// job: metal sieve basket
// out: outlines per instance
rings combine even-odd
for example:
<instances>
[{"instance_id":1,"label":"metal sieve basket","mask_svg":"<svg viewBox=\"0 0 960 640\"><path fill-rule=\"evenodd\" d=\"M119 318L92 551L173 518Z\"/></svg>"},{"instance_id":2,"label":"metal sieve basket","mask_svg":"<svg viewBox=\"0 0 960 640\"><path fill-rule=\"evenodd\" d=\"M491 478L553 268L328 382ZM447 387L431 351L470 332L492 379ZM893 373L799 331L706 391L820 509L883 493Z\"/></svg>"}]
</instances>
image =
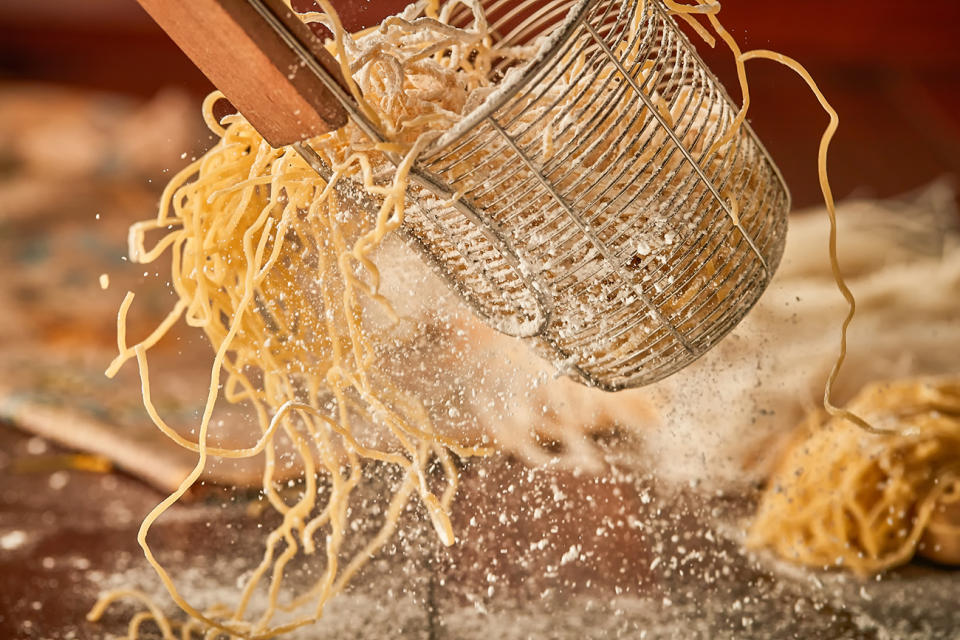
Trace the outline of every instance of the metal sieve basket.
<instances>
[{"instance_id":1,"label":"metal sieve basket","mask_svg":"<svg viewBox=\"0 0 960 640\"><path fill-rule=\"evenodd\" d=\"M491 327L525 339L577 381L611 391L653 383L690 364L735 327L762 294L779 262L784 246L790 197L782 176L750 127L745 124L728 136L738 109L658 0L488 0L483 3L490 27L502 45L538 44L538 55L521 67L494 66L502 80L484 103L434 143L412 170L403 235ZM469 9L455 10L450 21L465 27L473 19Z\"/></svg>"}]
</instances>

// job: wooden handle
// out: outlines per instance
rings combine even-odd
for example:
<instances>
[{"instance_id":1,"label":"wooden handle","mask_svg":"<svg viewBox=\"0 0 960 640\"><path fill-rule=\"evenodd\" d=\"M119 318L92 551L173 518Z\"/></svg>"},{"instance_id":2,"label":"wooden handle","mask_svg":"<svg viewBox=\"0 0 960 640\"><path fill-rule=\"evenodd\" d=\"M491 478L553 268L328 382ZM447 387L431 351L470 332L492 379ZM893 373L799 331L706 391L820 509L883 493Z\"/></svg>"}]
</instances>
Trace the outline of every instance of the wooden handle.
<instances>
[{"instance_id":1,"label":"wooden handle","mask_svg":"<svg viewBox=\"0 0 960 640\"><path fill-rule=\"evenodd\" d=\"M198 67L273 147L281 147L341 127L347 122L347 113L316 76L301 64L301 60L246 0L138 0L141 5ZM273 0L267 3L272 12L312 53L319 63L343 84L338 64L314 34L280 2Z\"/></svg>"}]
</instances>

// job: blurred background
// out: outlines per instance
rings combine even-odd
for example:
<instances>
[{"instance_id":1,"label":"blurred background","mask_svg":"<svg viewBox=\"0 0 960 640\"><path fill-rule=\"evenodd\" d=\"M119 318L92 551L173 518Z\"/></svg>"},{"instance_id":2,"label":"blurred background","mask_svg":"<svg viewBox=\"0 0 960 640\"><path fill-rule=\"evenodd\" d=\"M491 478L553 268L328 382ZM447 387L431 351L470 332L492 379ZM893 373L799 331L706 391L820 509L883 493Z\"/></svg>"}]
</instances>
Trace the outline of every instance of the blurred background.
<instances>
[{"instance_id":1,"label":"blurred background","mask_svg":"<svg viewBox=\"0 0 960 640\"><path fill-rule=\"evenodd\" d=\"M796 58L807 67L841 115L841 127L829 158L836 196L889 196L907 191L940 176L960 174L960 4L954 0L936 0L909 6L894 0L728 0L723 3L723 21L744 48L771 48ZM182 90L196 105L212 86L133 0L91 0L67 8L51 0L6 0L0 4L0 83L46 83L145 99L171 89ZM772 62L748 62L754 101L750 119L785 174L797 207L815 205L819 199L814 159L818 138L826 119L800 79ZM368 26L404 5L396 0L338 2L347 27ZM704 51L707 60L736 97L736 76L727 50L718 44L716 51Z\"/></svg>"}]
</instances>

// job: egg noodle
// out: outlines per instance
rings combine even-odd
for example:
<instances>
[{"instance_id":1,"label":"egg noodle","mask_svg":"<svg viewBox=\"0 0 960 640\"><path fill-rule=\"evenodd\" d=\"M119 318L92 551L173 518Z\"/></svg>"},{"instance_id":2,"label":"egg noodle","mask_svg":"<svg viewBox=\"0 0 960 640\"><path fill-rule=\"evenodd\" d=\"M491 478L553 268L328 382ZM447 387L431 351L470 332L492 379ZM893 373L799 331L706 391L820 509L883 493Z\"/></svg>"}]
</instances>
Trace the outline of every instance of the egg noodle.
<instances>
[{"instance_id":1,"label":"egg noodle","mask_svg":"<svg viewBox=\"0 0 960 640\"><path fill-rule=\"evenodd\" d=\"M418 151L444 123L456 118L468 92L487 83L487 61L491 54L479 12L470 28L457 31L442 23L435 7L420 4L418 20L393 19L369 39L351 42L348 56L343 32L328 6L339 59L357 66L345 69L356 99L392 142L377 146L351 125L311 140L311 145L335 171L327 184L290 148L272 149L239 114L216 120L211 113L220 94L209 95L202 108L209 127L221 139L204 156L178 173L166 187L157 219L133 225L130 235L131 260L147 264L168 251L172 258L172 285L179 301L150 336L132 346L127 343L126 317L135 296L128 292L118 315L118 355L106 372L112 376L128 360L135 359L140 367L144 405L158 428L179 445L198 453L197 465L180 486L145 518L137 538L173 599L192 618L181 634L210 630L239 637L268 638L319 620L324 606L393 534L401 511L416 492L445 544L453 544L454 536L448 515L458 477L452 456L485 455L489 448L467 446L436 432L422 404L374 368L378 337L364 325L372 305L389 316L391 307L378 291L379 273L371 258L384 237L402 223L406 175ZM264 454L263 492L271 505L284 519L268 537L263 558L242 589L239 605L201 611L184 600L167 571L157 561L147 538L152 524L196 483L210 458L247 458ZM179 321L202 328L216 351L209 390L196 441L187 440L164 421L151 401L148 351ZM344 565L339 553L349 529L349 496L362 477L364 459L400 467L406 477L386 508L381 530ZM252 405L262 430L255 444L234 450L209 446L210 418L222 391L225 401ZM313 555L320 530L326 530L326 569L316 583L288 603L280 600L286 566L298 555ZM292 444L302 468L303 491L292 505L276 489L277 435L283 433ZM336 181L351 177L383 204L373 221L341 198ZM153 606L131 620L129 632L134 638L145 620L154 619L166 637L172 637L172 624ZM145 595L120 590L103 596L89 616L97 620L117 598L132 597L149 602ZM404 158L386 184L379 180L384 150L402 153ZM433 459L439 462L444 480L439 496L425 469ZM268 604L254 616L250 602L267 579ZM382 444L361 439L361 424L377 426ZM330 483L327 503L319 503L318 476ZM152 230L165 234L150 248L144 240ZM423 54L438 42L444 44L437 54ZM284 612L302 614L278 623Z\"/></svg>"},{"instance_id":2,"label":"egg noodle","mask_svg":"<svg viewBox=\"0 0 960 640\"><path fill-rule=\"evenodd\" d=\"M837 358L828 376L824 391L823 406L830 415L843 418L870 432L879 432L875 427L850 410L838 407L832 401L832 391L847 355L847 335L849 326L856 312L856 301L841 272L837 250L837 226L835 202L829 180L827 166L829 147L839 125L839 116L807 70L795 59L773 51L760 49L743 52L729 33L722 26L716 16L721 8L719 3L699 0L697 5L680 4L671 0L663 0L669 10L694 26L697 33L703 35L704 28L692 18L699 13L706 15L715 31L727 45L734 55L742 97L742 105L733 125L725 137L717 142L716 147L726 143L744 121L750 104L750 92L744 63L749 60L764 59L779 63L795 72L807 85L829 117L829 122L820 139L817 165L819 182L829 220L829 232L828 249L832 274L837 286L849 307L841 325L839 350ZM707 45L714 46L714 39L707 33L705 39Z\"/></svg>"},{"instance_id":3,"label":"egg noodle","mask_svg":"<svg viewBox=\"0 0 960 640\"><path fill-rule=\"evenodd\" d=\"M534 56L536 47L497 47L478 3L472 0L421 1L361 34L347 34L327 0L318 0L321 11L301 14L304 21L324 23L333 33L332 48L354 99L388 141L374 144L352 123L309 141L334 173L329 182L320 178L292 148L272 149L239 113L218 120L212 115L220 93L207 97L202 112L218 143L169 181L156 219L135 224L130 231L131 260L147 264L169 253L176 305L149 336L131 345L126 336L126 318L135 296L128 292L118 312L118 355L106 371L111 377L130 359L139 365L144 406L158 428L180 446L197 453L197 465L177 489L146 516L138 533L138 542L176 604L189 616L184 623L168 618L145 593L129 589L105 593L87 617L97 621L116 600L131 599L146 608L131 618L127 635L136 639L147 621L157 625L165 639L219 636L267 639L320 620L324 607L392 536L405 507L417 495L444 545L456 539L448 515L458 485L455 458L487 454L492 449L442 434L435 427L422 403L376 366L383 333L372 329L378 316L391 316L393 309L381 293L375 255L383 240L403 223L408 172L422 149L466 114L491 85L494 60L520 64ZM200 609L186 601L147 540L153 523L197 482L211 458L247 458L263 454L263 494L283 522L267 536L263 557L241 587L238 602ZM195 442L168 425L151 400L148 352L180 321L204 331L214 350L209 387ZM820 177L831 222L830 254L835 276L851 307L841 333L841 354L828 381L825 402L829 412L869 425L830 404L830 390L844 358L846 329L855 307L837 266L834 210L826 175L826 154L837 118L807 73L794 60L766 51L742 52L718 20L719 3L682 4L665 0L668 10L688 23L712 47L715 38L696 18L703 17L735 54L744 102L724 145L744 120L750 99L743 63L763 57L789 66L806 80L832 118L820 146ZM351 527L350 498L367 468L366 460L394 466L403 475L372 538L344 562L343 549ZM210 445L212 415L220 398L252 407L259 423L260 437L248 447L227 448ZM324 539L322 575L292 599L283 599L286 570L319 554L317 539ZM281 439L297 453L303 490L293 502L278 490L276 478ZM348 180L381 205L373 220L343 193ZM461 29L449 25L451 12L458 4L472 11L473 23ZM386 160L386 154L402 159L396 166ZM162 237L149 247L147 236ZM427 471L434 461L440 473Z\"/></svg>"},{"instance_id":4,"label":"egg noodle","mask_svg":"<svg viewBox=\"0 0 960 640\"><path fill-rule=\"evenodd\" d=\"M960 379L955 378L918 379L868 385L851 401L849 408L889 431L883 434L869 433L848 420L820 412L809 417L773 473L747 537L750 548L769 548L788 561L819 568L845 568L864 577L907 562L915 553L936 509L960 503ZM960 527L953 526L952 537L960 537Z\"/></svg>"}]
</instances>

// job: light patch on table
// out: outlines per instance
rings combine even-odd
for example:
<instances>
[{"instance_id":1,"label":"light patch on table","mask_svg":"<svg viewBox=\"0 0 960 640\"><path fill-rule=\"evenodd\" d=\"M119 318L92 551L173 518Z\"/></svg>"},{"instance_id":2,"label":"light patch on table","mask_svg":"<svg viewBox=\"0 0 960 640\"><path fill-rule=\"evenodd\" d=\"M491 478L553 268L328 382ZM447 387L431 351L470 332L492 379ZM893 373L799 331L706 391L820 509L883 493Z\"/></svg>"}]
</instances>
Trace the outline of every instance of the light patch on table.
<instances>
[{"instance_id":1,"label":"light patch on table","mask_svg":"<svg viewBox=\"0 0 960 640\"><path fill-rule=\"evenodd\" d=\"M9 551L16 549L24 545L27 540L27 534L21 530L14 530L1 536L0 537L0 549Z\"/></svg>"}]
</instances>

